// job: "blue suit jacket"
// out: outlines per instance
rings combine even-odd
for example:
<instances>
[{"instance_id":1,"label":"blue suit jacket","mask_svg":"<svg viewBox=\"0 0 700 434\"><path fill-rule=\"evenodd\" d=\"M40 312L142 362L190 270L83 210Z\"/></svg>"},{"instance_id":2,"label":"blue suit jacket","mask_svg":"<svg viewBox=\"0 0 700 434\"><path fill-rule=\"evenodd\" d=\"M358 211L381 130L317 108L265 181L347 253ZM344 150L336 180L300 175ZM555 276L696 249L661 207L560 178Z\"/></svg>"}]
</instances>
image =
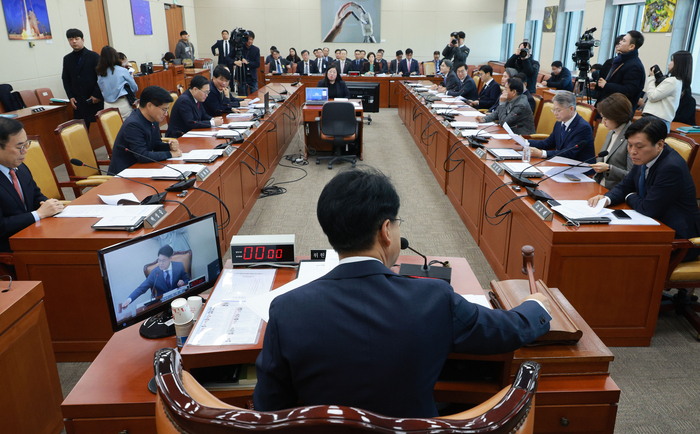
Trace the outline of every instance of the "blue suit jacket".
<instances>
[{"instance_id":1,"label":"blue suit jacket","mask_svg":"<svg viewBox=\"0 0 700 434\"><path fill-rule=\"evenodd\" d=\"M483 86L479 95L478 102L478 109L487 109L493 106L499 99L501 92L500 85L496 81L492 79L487 85Z\"/></svg>"},{"instance_id":2,"label":"blue suit jacket","mask_svg":"<svg viewBox=\"0 0 700 434\"><path fill-rule=\"evenodd\" d=\"M456 91L452 91L448 90L446 93L451 96L461 96L468 100L478 100L478 94L476 84L473 78L467 75L464 80L460 84L460 88Z\"/></svg>"},{"instance_id":3,"label":"blue suit jacket","mask_svg":"<svg viewBox=\"0 0 700 434\"><path fill-rule=\"evenodd\" d=\"M203 104L206 112L210 117L219 116L225 113L231 113L231 109L239 107L240 103L237 98L229 99L221 92L218 89L212 82L210 85L210 92Z\"/></svg>"},{"instance_id":4,"label":"blue suit jacket","mask_svg":"<svg viewBox=\"0 0 700 434\"><path fill-rule=\"evenodd\" d=\"M443 86L447 88L446 94L447 92L448 96L450 91L454 92L458 92L460 89L462 84L455 73L450 70L443 80Z\"/></svg>"},{"instance_id":5,"label":"blue suit jacket","mask_svg":"<svg viewBox=\"0 0 700 434\"><path fill-rule=\"evenodd\" d=\"M552 74L549 80L547 80L547 86L553 88L562 90L573 91L573 85L571 73L566 67L562 67L560 74L556 75Z\"/></svg>"},{"instance_id":6,"label":"blue suit jacket","mask_svg":"<svg viewBox=\"0 0 700 434\"><path fill-rule=\"evenodd\" d=\"M177 100L173 105L168 125L168 129L166 133L166 137L179 137L190 130L200 128L211 128L210 120L213 117L206 113L203 103L196 104L194 98L188 88Z\"/></svg>"},{"instance_id":7,"label":"blue suit jacket","mask_svg":"<svg viewBox=\"0 0 700 434\"><path fill-rule=\"evenodd\" d=\"M692 238L700 235L700 215L695 196L696 192L692 177L685 161L675 150L666 145L646 177L644 199L637 194L631 194L626 201L629 206L640 213L658 220L676 231L676 238ZM647 166L635 165L622 181L606 194L611 200L612 206L624 202L627 194L639 192L640 171Z\"/></svg>"},{"instance_id":8,"label":"blue suit jacket","mask_svg":"<svg viewBox=\"0 0 700 434\"><path fill-rule=\"evenodd\" d=\"M323 277L275 299L272 303L262 351L256 363L258 381L254 395L256 409L266 411L294 407L300 398L306 405L326 404L352 406L394 417L428 417L437 415L433 394L435 383L448 355L453 351L480 354L506 353L532 341L549 329L549 315L535 302L527 302L511 311L491 310L468 302L460 295L454 293L450 285L441 280L413 279L397 275L378 261L371 260L340 265Z\"/></svg>"},{"instance_id":9,"label":"blue suit jacket","mask_svg":"<svg viewBox=\"0 0 700 434\"><path fill-rule=\"evenodd\" d=\"M529 140L530 145L537 148L545 150L555 150L560 151L573 147L583 141L587 143L570 151L565 151L558 154L563 157L581 161L586 161L590 163L595 155L595 150L592 129L589 123L584 120L580 115L576 114L564 136L563 141L561 138L561 130L562 126L561 122L556 122L553 131L547 139L543 140Z\"/></svg>"},{"instance_id":10,"label":"blue suit jacket","mask_svg":"<svg viewBox=\"0 0 700 434\"><path fill-rule=\"evenodd\" d=\"M362 60L358 60L354 59L350 61L350 65L349 66L348 71L355 71L360 72L364 63Z\"/></svg>"},{"instance_id":11,"label":"blue suit jacket","mask_svg":"<svg viewBox=\"0 0 700 434\"><path fill-rule=\"evenodd\" d=\"M189 280L186 272L182 263L173 261L171 262L172 268L171 284L168 286L165 280L164 272L158 267L153 269L146 280L133 291L129 296L133 302L140 296L152 288L155 288L155 293L154 297L159 297L172 290L178 288L177 283L179 280L183 280L187 284Z\"/></svg>"},{"instance_id":12,"label":"blue suit jacket","mask_svg":"<svg viewBox=\"0 0 700 434\"><path fill-rule=\"evenodd\" d=\"M309 74L314 74L318 73L317 66L317 62L310 59L309 60ZM299 62L297 62L296 72L300 75L304 75L304 62L303 60Z\"/></svg>"},{"instance_id":13,"label":"blue suit jacket","mask_svg":"<svg viewBox=\"0 0 700 434\"><path fill-rule=\"evenodd\" d=\"M117 174L123 170L137 163L149 163L152 161L143 157L139 157L122 149L125 147L137 153L158 161L166 160L172 156L169 145L170 144L162 142L158 122L150 122L145 118L140 109L136 109L127 117L119 131L116 138L111 161L108 169L110 174Z\"/></svg>"},{"instance_id":14,"label":"blue suit jacket","mask_svg":"<svg viewBox=\"0 0 700 434\"><path fill-rule=\"evenodd\" d=\"M408 64L409 59L405 58L401 60L398 66L398 72L402 73L404 76L408 76L412 73L419 74L419 62L415 59L410 59L410 68Z\"/></svg>"},{"instance_id":15,"label":"blue suit jacket","mask_svg":"<svg viewBox=\"0 0 700 434\"><path fill-rule=\"evenodd\" d=\"M39 188L34 181L30 172L26 165L21 164L16 173L24 198L24 203L20 198L11 182L4 174L0 173L0 251L5 252L11 252L9 241L10 237L25 228L35 223L35 219L31 212L37 210L40 206L40 201L46 201L47 197L42 194Z\"/></svg>"}]
</instances>

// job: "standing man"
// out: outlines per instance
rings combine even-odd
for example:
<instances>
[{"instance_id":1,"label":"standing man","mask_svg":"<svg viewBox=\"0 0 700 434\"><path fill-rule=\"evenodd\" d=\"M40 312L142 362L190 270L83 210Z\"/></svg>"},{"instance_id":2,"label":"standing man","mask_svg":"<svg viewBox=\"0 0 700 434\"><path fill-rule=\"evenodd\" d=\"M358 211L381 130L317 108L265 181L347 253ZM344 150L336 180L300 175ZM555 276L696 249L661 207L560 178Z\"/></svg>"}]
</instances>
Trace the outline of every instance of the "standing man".
<instances>
[{"instance_id":1,"label":"standing man","mask_svg":"<svg viewBox=\"0 0 700 434\"><path fill-rule=\"evenodd\" d=\"M10 237L25 228L44 218L50 217L62 211L64 207L58 200L44 196L34 181L28 167L23 163L30 143L22 123L14 119L0 117L0 172L3 172L0 176L0 204L0 252L11 252L9 241Z\"/></svg>"},{"instance_id":2,"label":"standing man","mask_svg":"<svg viewBox=\"0 0 700 434\"><path fill-rule=\"evenodd\" d=\"M207 114L203 104L210 92L210 83L208 79L201 75L195 75L190 82L190 88L182 94L173 105L166 134L166 137L174 137L176 138L193 129L211 128L222 125L223 121L222 117L213 117Z\"/></svg>"},{"instance_id":3,"label":"standing man","mask_svg":"<svg viewBox=\"0 0 700 434\"><path fill-rule=\"evenodd\" d=\"M536 85L537 77L540 67L540 63L532 58L531 46L529 42L525 41L520 44L516 53L509 58L505 65L506 68L514 68L516 71L525 73L527 78L526 87L529 91L532 94L536 93Z\"/></svg>"},{"instance_id":4,"label":"standing man","mask_svg":"<svg viewBox=\"0 0 700 434\"><path fill-rule=\"evenodd\" d=\"M174 53L176 58L184 60L188 59L194 62L195 56L195 50L193 44L189 40L189 34L184 30L179 33L181 38L178 42Z\"/></svg>"},{"instance_id":5,"label":"standing man","mask_svg":"<svg viewBox=\"0 0 700 434\"><path fill-rule=\"evenodd\" d=\"M381 66L381 73L387 74L389 70L387 61L384 58L383 60L384 50L380 48L377 52L376 56L376 60Z\"/></svg>"},{"instance_id":6,"label":"standing man","mask_svg":"<svg viewBox=\"0 0 700 434\"><path fill-rule=\"evenodd\" d=\"M255 37L254 31L247 31L248 39L243 48L242 53L242 58L234 62L235 66L239 67L237 73L236 79L239 85L238 95L249 95L258 90L257 79L257 68L260 67L260 51L258 47L253 44Z\"/></svg>"},{"instance_id":7,"label":"standing man","mask_svg":"<svg viewBox=\"0 0 700 434\"><path fill-rule=\"evenodd\" d=\"M573 84L572 80L571 73L566 67L564 67L561 61L555 61L551 63L552 73L549 79L543 82L544 85L551 88L562 90L573 91Z\"/></svg>"},{"instance_id":8,"label":"standing man","mask_svg":"<svg viewBox=\"0 0 700 434\"><path fill-rule=\"evenodd\" d=\"M297 63L297 67L296 72L301 75L306 75L318 73L316 69L315 70L316 64L309 60L309 54L308 50L303 50L301 53L302 57L301 61Z\"/></svg>"},{"instance_id":9,"label":"standing man","mask_svg":"<svg viewBox=\"0 0 700 434\"><path fill-rule=\"evenodd\" d=\"M398 73L404 76L417 75L419 72L419 66L417 60L412 58L413 54L413 50L411 48L407 48L405 52L407 58L399 63L399 68Z\"/></svg>"},{"instance_id":10,"label":"standing man","mask_svg":"<svg viewBox=\"0 0 700 434\"><path fill-rule=\"evenodd\" d=\"M644 67L639 57L639 50L644 42L643 34L635 30L630 30L614 48L621 54L613 59L610 71L606 77L599 78L596 88L598 92L598 101L602 100L613 93L621 93L627 97L632 104L632 111L636 111L640 96L645 86L645 72Z\"/></svg>"},{"instance_id":11,"label":"standing man","mask_svg":"<svg viewBox=\"0 0 700 434\"><path fill-rule=\"evenodd\" d=\"M99 54L84 47L83 32L73 28L66 32L66 38L74 51L63 57L63 65L62 78L64 89L74 110L74 118L84 120L89 131L90 123L95 121L95 114L103 108L103 97L98 85L96 69L99 59Z\"/></svg>"},{"instance_id":12,"label":"standing man","mask_svg":"<svg viewBox=\"0 0 700 434\"><path fill-rule=\"evenodd\" d=\"M389 73L393 74L397 74L398 72L399 65L402 61L403 54L404 54L402 50L397 50L396 53L396 59L392 60L389 66Z\"/></svg>"},{"instance_id":13,"label":"standing man","mask_svg":"<svg viewBox=\"0 0 700 434\"><path fill-rule=\"evenodd\" d=\"M465 40L466 34L462 31L457 32L450 33L450 43L444 48L442 53L443 57L450 60L454 63L460 62L466 64L467 58L471 50L465 45Z\"/></svg>"},{"instance_id":14,"label":"standing man","mask_svg":"<svg viewBox=\"0 0 700 434\"><path fill-rule=\"evenodd\" d=\"M229 32L226 30L221 31L222 39L217 41L211 48L212 55L218 55L218 64L226 66L231 70L232 66L233 59L228 56L232 51L232 46L230 42L229 36ZM215 51L218 50L218 53Z\"/></svg>"}]
</instances>

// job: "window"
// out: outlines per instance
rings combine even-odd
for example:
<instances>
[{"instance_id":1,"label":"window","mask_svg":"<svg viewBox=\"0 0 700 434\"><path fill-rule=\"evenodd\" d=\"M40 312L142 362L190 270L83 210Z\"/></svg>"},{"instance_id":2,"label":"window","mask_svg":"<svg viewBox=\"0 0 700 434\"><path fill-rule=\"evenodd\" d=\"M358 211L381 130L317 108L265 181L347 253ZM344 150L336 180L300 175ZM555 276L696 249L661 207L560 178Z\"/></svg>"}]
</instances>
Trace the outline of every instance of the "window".
<instances>
[{"instance_id":1,"label":"window","mask_svg":"<svg viewBox=\"0 0 700 434\"><path fill-rule=\"evenodd\" d=\"M512 54L512 50L514 46L515 27L515 23L505 23L503 29L503 34L502 39L503 43L501 53L501 60L505 62Z\"/></svg>"},{"instance_id":2,"label":"window","mask_svg":"<svg viewBox=\"0 0 700 434\"><path fill-rule=\"evenodd\" d=\"M612 38L610 54L614 52L614 41L617 36L626 33L631 30L636 30L641 31L644 12L645 3L639 3L635 4L629 4L619 5L616 12L617 16L615 27L615 31Z\"/></svg>"},{"instance_id":3,"label":"window","mask_svg":"<svg viewBox=\"0 0 700 434\"><path fill-rule=\"evenodd\" d=\"M531 27L530 25L531 31L528 39L531 44L532 48L532 56L535 60L539 60L540 56L542 37L542 28L543 20L537 20L535 21L530 21Z\"/></svg>"},{"instance_id":4,"label":"window","mask_svg":"<svg viewBox=\"0 0 700 434\"><path fill-rule=\"evenodd\" d=\"M694 3L693 12L693 17L691 20L689 28L689 36L686 48L692 53L694 65L692 80L692 90L694 94L700 94L700 68L698 68L698 59L700 59L700 35L697 34L700 30L700 0L696 0Z\"/></svg>"},{"instance_id":5,"label":"window","mask_svg":"<svg viewBox=\"0 0 700 434\"><path fill-rule=\"evenodd\" d=\"M567 12L565 15L566 23L565 27L566 31L562 61L565 67L574 72L575 63L572 59L572 55L576 52L576 45L575 45L582 33L584 11L575 11L573 12Z\"/></svg>"}]
</instances>

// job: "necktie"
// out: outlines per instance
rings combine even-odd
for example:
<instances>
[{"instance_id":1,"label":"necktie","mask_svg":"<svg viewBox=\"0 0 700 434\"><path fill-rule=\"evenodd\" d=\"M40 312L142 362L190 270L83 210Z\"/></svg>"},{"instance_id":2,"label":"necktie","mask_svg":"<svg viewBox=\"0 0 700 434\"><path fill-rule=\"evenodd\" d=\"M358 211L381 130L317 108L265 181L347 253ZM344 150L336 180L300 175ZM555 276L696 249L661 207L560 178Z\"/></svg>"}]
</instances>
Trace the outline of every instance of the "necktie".
<instances>
[{"instance_id":1,"label":"necktie","mask_svg":"<svg viewBox=\"0 0 700 434\"><path fill-rule=\"evenodd\" d=\"M308 66L308 62L305 62L304 73L304 75L308 75L308 70L309 70Z\"/></svg>"},{"instance_id":2,"label":"necktie","mask_svg":"<svg viewBox=\"0 0 700 434\"><path fill-rule=\"evenodd\" d=\"M645 173L647 169L647 165L642 165L641 167L639 181L638 190L638 194L642 200L645 196Z\"/></svg>"},{"instance_id":3,"label":"necktie","mask_svg":"<svg viewBox=\"0 0 700 434\"><path fill-rule=\"evenodd\" d=\"M277 72L280 73L281 73L281 67L279 59L276 62L277 68Z\"/></svg>"},{"instance_id":4,"label":"necktie","mask_svg":"<svg viewBox=\"0 0 700 434\"><path fill-rule=\"evenodd\" d=\"M10 169L10 173L13 185L18 195L24 204L24 199L22 194L16 172L14 169Z\"/></svg>"},{"instance_id":5,"label":"necktie","mask_svg":"<svg viewBox=\"0 0 700 434\"><path fill-rule=\"evenodd\" d=\"M168 271L165 271L165 280L167 287L167 289L171 289L171 281L170 276Z\"/></svg>"},{"instance_id":6,"label":"necktie","mask_svg":"<svg viewBox=\"0 0 700 434\"><path fill-rule=\"evenodd\" d=\"M566 131L565 125L563 123L561 126L561 138L560 136L562 147L563 147L564 138Z\"/></svg>"},{"instance_id":7,"label":"necktie","mask_svg":"<svg viewBox=\"0 0 700 434\"><path fill-rule=\"evenodd\" d=\"M224 41L223 43L224 47L224 56L225 58L228 54L228 41Z\"/></svg>"},{"instance_id":8,"label":"necktie","mask_svg":"<svg viewBox=\"0 0 700 434\"><path fill-rule=\"evenodd\" d=\"M318 59L317 62L317 66L318 72L323 72L322 70L322 66L321 59Z\"/></svg>"}]
</instances>

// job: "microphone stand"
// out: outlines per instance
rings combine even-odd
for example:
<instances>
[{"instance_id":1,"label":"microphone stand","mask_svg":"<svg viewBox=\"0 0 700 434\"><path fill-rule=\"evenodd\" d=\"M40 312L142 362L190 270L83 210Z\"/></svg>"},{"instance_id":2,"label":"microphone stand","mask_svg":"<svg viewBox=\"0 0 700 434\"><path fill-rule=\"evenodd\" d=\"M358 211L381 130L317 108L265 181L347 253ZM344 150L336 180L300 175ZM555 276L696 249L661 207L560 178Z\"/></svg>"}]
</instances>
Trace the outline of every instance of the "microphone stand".
<instances>
[{"instance_id":1,"label":"microphone stand","mask_svg":"<svg viewBox=\"0 0 700 434\"><path fill-rule=\"evenodd\" d=\"M162 204L165 200L167 192L160 192L153 186L137 180L125 177L100 169L100 168L91 166L84 163L80 160L74 158L70 160L71 164L81 167L82 166L91 168L97 170L102 173L112 176L128 180L151 188L155 190L156 194L148 196L141 201L139 205L151 205Z\"/></svg>"},{"instance_id":2,"label":"microphone stand","mask_svg":"<svg viewBox=\"0 0 700 434\"><path fill-rule=\"evenodd\" d=\"M401 241L401 249L409 249L424 259L424 265L414 264L408 264L404 263L400 265L399 275L416 278L442 279L450 283L451 279L451 268L447 267L431 267L428 263L427 257L409 246L408 240L402 236Z\"/></svg>"}]
</instances>

